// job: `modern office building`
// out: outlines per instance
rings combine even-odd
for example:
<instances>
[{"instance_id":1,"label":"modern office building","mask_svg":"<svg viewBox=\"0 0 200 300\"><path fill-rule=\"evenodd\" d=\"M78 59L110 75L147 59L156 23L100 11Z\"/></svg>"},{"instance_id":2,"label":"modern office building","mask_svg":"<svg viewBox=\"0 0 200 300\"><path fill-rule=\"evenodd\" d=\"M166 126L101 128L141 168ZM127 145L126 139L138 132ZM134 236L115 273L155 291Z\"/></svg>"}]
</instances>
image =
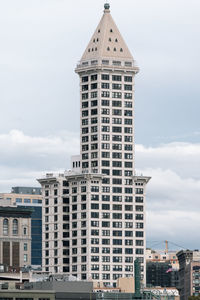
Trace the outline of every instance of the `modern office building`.
<instances>
[{"instance_id":1,"label":"modern office building","mask_svg":"<svg viewBox=\"0 0 200 300\"><path fill-rule=\"evenodd\" d=\"M30 265L31 261L31 209L18 207L0 206L0 263L9 267L15 268L19 268L25 265Z\"/></svg>"},{"instance_id":2,"label":"modern office building","mask_svg":"<svg viewBox=\"0 0 200 300\"><path fill-rule=\"evenodd\" d=\"M42 264L42 201L41 188L33 187L12 187L11 193L0 193L0 206L4 204L11 206L17 206L23 208L31 208L31 261L30 265L41 266Z\"/></svg>"},{"instance_id":3,"label":"modern office building","mask_svg":"<svg viewBox=\"0 0 200 300\"><path fill-rule=\"evenodd\" d=\"M117 278L134 276L134 261L137 257L141 264L141 278L145 284L145 250L146 246L145 231L145 201L146 185L151 177L136 176L135 170L134 133L134 78L139 69L111 16L109 4L105 4L103 16L92 37L81 59L76 68L76 72L80 78L80 116L81 122L80 131L81 135L80 156L75 156L72 160L72 170L59 175L49 174L38 180L42 186L43 202L43 270L48 273L69 273L83 280L103 281L104 286L116 286Z\"/></svg>"},{"instance_id":4,"label":"modern office building","mask_svg":"<svg viewBox=\"0 0 200 300\"><path fill-rule=\"evenodd\" d=\"M182 250L177 253L177 255L179 262L180 267L179 272L179 286L180 300L187 300L189 296L196 296L200 295L200 251L198 250L190 251L192 250Z\"/></svg>"}]
</instances>

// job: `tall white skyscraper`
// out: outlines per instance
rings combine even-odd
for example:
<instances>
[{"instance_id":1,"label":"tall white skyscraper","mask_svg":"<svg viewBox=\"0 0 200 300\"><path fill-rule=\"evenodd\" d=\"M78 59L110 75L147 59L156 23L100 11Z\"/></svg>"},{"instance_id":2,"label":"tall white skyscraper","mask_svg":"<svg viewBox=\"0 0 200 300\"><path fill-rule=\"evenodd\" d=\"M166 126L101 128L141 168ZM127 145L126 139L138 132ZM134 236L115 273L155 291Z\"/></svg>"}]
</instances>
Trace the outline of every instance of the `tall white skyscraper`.
<instances>
[{"instance_id":1,"label":"tall white skyscraper","mask_svg":"<svg viewBox=\"0 0 200 300\"><path fill-rule=\"evenodd\" d=\"M47 174L46 178L38 180L42 184L44 200L43 215L43 270L50 273L65 273L74 275L83 280L90 279L103 282L105 286L111 285L115 286L118 277L129 277L134 275L134 261L137 257L141 263L141 279L145 282L145 191L146 185L150 178L135 175L134 130L134 77L139 71L131 54L110 14L110 7L108 3L104 5L104 14L91 39L80 61L77 66L76 71L80 77L80 97L81 137L80 157L75 157L72 161L72 170L59 175Z\"/></svg>"}]
</instances>

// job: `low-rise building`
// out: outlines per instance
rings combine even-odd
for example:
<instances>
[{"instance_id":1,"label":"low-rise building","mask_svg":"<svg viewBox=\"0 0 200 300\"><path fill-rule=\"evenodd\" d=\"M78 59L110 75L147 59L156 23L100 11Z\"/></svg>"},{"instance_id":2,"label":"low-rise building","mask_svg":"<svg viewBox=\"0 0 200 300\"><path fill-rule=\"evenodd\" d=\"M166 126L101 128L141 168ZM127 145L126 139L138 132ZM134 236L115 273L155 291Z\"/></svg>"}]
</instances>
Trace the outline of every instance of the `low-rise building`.
<instances>
[{"instance_id":1,"label":"low-rise building","mask_svg":"<svg viewBox=\"0 0 200 300\"><path fill-rule=\"evenodd\" d=\"M177 256L179 261L180 266L179 273L179 285L180 299L183 300L187 300L189 296L198 296L200 293L200 251L198 250L191 251L191 250L184 250L177 252Z\"/></svg>"},{"instance_id":2,"label":"low-rise building","mask_svg":"<svg viewBox=\"0 0 200 300\"><path fill-rule=\"evenodd\" d=\"M1 206L0 209L0 263L9 267L18 268L31 264L31 216L32 210L29 208L13 207Z\"/></svg>"},{"instance_id":3,"label":"low-rise building","mask_svg":"<svg viewBox=\"0 0 200 300\"><path fill-rule=\"evenodd\" d=\"M31 265L38 266L42 266L42 201L41 188L33 187L12 187L11 193L0 193L0 206L12 206L24 208L28 207L32 209L31 218Z\"/></svg>"}]
</instances>

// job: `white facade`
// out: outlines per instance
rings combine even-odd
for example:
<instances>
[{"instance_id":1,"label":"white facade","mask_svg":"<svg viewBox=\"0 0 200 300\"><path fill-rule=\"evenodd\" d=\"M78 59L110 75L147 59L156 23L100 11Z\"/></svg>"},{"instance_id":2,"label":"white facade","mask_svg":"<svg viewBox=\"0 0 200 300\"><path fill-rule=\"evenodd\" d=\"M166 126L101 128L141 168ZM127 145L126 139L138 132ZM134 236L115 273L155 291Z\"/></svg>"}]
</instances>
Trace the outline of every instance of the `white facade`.
<instances>
[{"instance_id":1,"label":"white facade","mask_svg":"<svg viewBox=\"0 0 200 300\"><path fill-rule=\"evenodd\" d=\"M42 184L44 200L43 215L43 270L50 273L63 272L69 273L81 279L92 279L96 281L103 281L105 286L114 285L119 277L128 277L134 275L134 259L139 257L142 272L141 277L145 284L145 250L146 246L145 235L145 189L150 177L135 176L134 131L134 76L140 70L136 66L133 58L115 24L110 14L109 5L105 4L104 14L76 70L80 77L80 108L81 128L80 171L75 163L73 171L56 176L48 173L46 178L38 180ZM78 161L78 158L72 161Z\"/></svg>"}]
</instances>

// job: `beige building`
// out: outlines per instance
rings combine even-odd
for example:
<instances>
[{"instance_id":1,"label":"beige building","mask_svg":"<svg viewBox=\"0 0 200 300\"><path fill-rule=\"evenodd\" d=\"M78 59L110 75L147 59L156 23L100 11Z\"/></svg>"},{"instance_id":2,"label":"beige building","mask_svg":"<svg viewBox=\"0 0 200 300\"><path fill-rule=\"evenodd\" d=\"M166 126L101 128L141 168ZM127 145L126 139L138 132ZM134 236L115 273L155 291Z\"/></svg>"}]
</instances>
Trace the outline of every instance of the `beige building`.
<instances>
[{"instance_id":1,"label":"beige building","mask_svg":"<svg viewBox=\"0 0 200 300\"><path fill-rule=\"evenodd\" d=\"M48 273L67 273L84 280L102 281L105 288L111 286L116 287L118 278L134 276L134 261L137 257L141 264L141 279L145 285L146 272L145 267L146 231L146 208L145 204L146 186L151 177L136 176L135 169L134 101L135 77L139 70L110 13L110 7L107 2L104 7L104 13L75 71L80 76L80 113L81 127L80 156L76 156L72 161L72 170L59 175L49 174L38 180L42 186L43 198L43 270Z\"/></svg>"},{"instance_id":2,"label":"beige building","mask_svg":"<svg viewBox=\"0 0 200 300\"><path fill-rule=\"evenodd\" d=\"M7 267L19 268L25 265L31 265L31 210L23 208L15 207L1 206L0 209L0 263L9 266Z\"/></svg>"},{"instance_id":3,"label":"beige building","mask_svg":"<svg viewBox=\"0 0 200 300\"><path fill-rule=\"evenodd\" d=\"M187 300L189 296L196 296L200 295L200 251L198 250L190 251L192 250L182 250L177 253L178 258L180 266L179 273L179 285L180 299L183 300Z\"/></svg>"},{"instance_id":4,"label":"beige building","mask_svg":"<svg viewBox=\"0 0 200 300\"><path fill-rule=\"evenodd\" d=\"M179 269L179 265L178 258L176 255L177 252L175 251L158 251L150 249L147 249L146 252L146 261L149 262L169 262L172 266L172 268L177 270Z\"/></svg>"}]
</instances>

